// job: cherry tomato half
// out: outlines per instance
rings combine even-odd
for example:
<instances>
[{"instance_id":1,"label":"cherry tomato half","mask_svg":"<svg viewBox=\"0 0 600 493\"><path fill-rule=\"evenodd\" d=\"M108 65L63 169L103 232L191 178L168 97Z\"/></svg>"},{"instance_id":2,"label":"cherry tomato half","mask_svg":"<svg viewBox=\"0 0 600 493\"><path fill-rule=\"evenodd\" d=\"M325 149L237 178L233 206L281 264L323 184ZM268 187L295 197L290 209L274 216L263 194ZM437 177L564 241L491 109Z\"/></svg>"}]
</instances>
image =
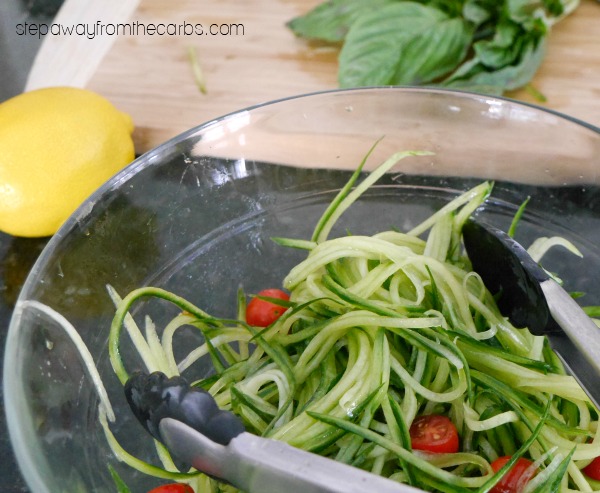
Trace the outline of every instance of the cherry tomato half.
<instances>
[{"instance_id":1,"label":"cherry tomato half","mask_svg":"<svg viewBox=\"0 0 600 493\"><path fill-rule=\"evenodd\" d=\"M535 475L535 471L529 467L533 464L530 460L523 458L519 458L515 464L490 491L490 493L516 493L522 490L524 485ZM490 464L495 473L502 468L511 458L510 456L504 456L497 459Z\"/></svg>"},{"instance_id":2,"label":"cherry tomato half","mask_svg":"<svg viewBox=\"0 0 600 493\"><path fill-rule=\"evenodd\" d=\"M595 480L600 481L600 457L596 457L595 459L582 470L587 476Z\"/></svg>"},{"instance_id":3,"label":"cherry tomato half","mask_svg":"<svg viewBox=\"0 0 600 493\"><path fill-rule=\"evenodd\" d=\"M456 427L448 417L441 415L425 415L416 418L411 425L409 432L411 439L411 444L413 449L437 453L456 453L459 449L459 437Z\"/></svg>"},{"instance_id":4,"label":"cherry tomato half","mask_svg":"<svg viewBox=\"0 0 600 493\"><path fill-rule=\"evenodd\" d=\"M285 312L286 308L258 298L253 298L248 304L246 310L246 320L248 324L260 327L266 327L274 322ZM257 294L260 296L274 298L285 300L289 300L289 295L283 291L278 289L264 289Z\"/></svg>"},{"instance_id":5,"label":"cherry tomato half","mask_svg":"<svg viewBox=\"0 0 600 493\"><path fill-rule=\"evenodd\" d=\"M171 483L173 484L168 484L160 486L149 491L148 493L194 493L194 490L190 486L186 484L176 483Z\"/></svg>"}]
</instances>

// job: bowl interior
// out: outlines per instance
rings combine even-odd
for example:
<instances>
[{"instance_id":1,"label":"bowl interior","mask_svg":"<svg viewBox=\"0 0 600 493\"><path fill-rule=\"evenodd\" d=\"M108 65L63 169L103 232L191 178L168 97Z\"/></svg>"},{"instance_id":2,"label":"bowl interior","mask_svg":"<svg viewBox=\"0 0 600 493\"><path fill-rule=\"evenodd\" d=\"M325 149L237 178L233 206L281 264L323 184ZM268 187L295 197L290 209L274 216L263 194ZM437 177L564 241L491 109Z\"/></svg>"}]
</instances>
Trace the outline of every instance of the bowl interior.
<instances>
[{"instance_id":1,"label":"bowl interior","mask_svg":"<svg viewBox=\"0 0 600 493\"><path fill-rule=\"evenodd\" d=\"M526 246L539 236L564 236L578 246L584 260L555 248L545 257L544 266L564 279L567 289L586 293L581 304L600 305L600 197L597 187L600 143L598 130L542 110L504 100L444 91L377 89L327 93L284 101L238 113L199 127L144 155L90 198L52 239L31 273L16 308L7 343L4 380L9 431L22 470L33 491L116 491L107 465L113 466L134 491L144 491L157 483L122 466L109 449L98 421L98 399L82 360L64 326L72 326L86 344L100 372L119 419L114 431L130 453L154 462L150 441L133 419L108 361L107 339L114 308L105 288L108 283L123 296L139 286L158 286L174 292L214 315L234 318L237 288L252 294L265 287L279 286L286 273L306 255L301 251L278 246L270 239L275 236L308 239L320 215L376 140L384 136L367 163L370 168L396 150L423 149L435 152L431 157L408 158L360 199L342 218L331 235L371 234L394 227L406 231L460 193L488 178L495 181L494 194L477 213L506 230L522 201L531 197L515 237ZM164 303L141 301L131 311L135 318L150 314L159 329L176 313ZM198 335L188 330L177 341L183 346ZM130 371L141 363L124 351Z\"/></svg>"}]
</instances>

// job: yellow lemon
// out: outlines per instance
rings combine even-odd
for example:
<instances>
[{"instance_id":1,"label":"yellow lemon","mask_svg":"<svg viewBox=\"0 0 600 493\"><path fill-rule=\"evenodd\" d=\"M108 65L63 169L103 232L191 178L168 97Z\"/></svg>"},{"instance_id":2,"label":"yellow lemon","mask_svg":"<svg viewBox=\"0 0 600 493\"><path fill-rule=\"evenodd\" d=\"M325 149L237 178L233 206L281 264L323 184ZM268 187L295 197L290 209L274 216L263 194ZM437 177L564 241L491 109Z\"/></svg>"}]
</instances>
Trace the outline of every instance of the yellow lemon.
<instances>
[{"instance_id":1,"label":"yellow lemon","mask_svg":"<svg viewBox=\"0 0 600 493\"><path fill-rule=\"evenodd\" d=\"M89 90L67 87L52 87L23 93L0 104L0 230L13 235L32 237L52 235L86 198L113 175L134 159L134 147L132 139L133 123L130 116L118 110L105 98Z\"/></svg>"}]
</instances>

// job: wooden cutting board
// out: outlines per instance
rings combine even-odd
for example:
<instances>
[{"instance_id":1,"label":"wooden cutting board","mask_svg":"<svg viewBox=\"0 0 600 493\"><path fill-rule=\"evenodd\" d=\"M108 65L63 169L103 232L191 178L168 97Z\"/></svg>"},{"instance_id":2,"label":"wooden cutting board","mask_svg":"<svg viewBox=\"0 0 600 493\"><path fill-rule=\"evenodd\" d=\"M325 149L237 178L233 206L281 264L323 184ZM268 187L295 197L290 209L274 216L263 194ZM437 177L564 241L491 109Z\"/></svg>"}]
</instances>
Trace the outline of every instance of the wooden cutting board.
<instances>
[{"instance_id":1,"label":"wooden cutting board","mask_svg":"<svg viewBox=\"0 0 600 493\"><path fill-rule=\"evenodd\" d=\"M337 87L337 49L328 46L309 43L295 37L284 23L318 4L319 0L126 0L98 0L87 2L67 0L55 22L71 23L120 22L139 23L137 35L71 36L47 36L30 75L27 89L48 85L66 84L89 88L102 94L124 111L132 115L136 125L135 138L137 152L144 152L187 129L233 111L272 100ZM581 6L552 30L547 56L532 85L548 99L541 105L600 126L600 4L594 0L581 0ZM205 28L212 24L238 25L238 35L142 35L139 25L143 24L201 24ZM206 87L205 94L199 90L189 56L190 49L195 51ZM539 103L529 92L522 90L508 95L520 100Z\"/></svg>"}]
</instances>

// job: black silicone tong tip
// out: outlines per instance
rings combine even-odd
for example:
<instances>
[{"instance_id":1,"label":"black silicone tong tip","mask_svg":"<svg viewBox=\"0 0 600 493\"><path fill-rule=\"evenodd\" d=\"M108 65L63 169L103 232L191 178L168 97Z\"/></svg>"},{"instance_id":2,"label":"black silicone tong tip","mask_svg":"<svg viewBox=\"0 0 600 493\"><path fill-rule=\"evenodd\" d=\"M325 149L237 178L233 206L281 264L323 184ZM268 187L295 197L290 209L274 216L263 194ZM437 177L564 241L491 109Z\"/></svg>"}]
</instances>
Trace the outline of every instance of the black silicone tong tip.
<instances>
[{"instance_id":1,"label":"black silicone tong tip","mask_svg":"<svg viewBox=\"0 0 600 493\"><path fill-rule=\"evenodd\" d=\"M497 302L501 313L508 317L515 327L528 327L533 334L540 335L561 330L550 315L548 305L540 284L549 278L548 274L535 262L523 247L506 233L489 225L470 219L463 226L463 241L474 271L478 273L491 293L498 296Z\"/></svg>"},{"instance_id":2,"label":"black silicone tong tip","mask_svg":"<svg viewBox=\"0 0 600 493\"><path fill-rule=\"evenodd\" d=\"M164 443L160 433L159 423L163 418L172 418L182 422L193 428L211 440L222 445L226 445L235 437L246 430L240 418L230 412L219 409L212 395L203 389L190 386L184 378L179 376L169 378L163 372L155 372L148 374L141 372L136 372L130 376L124 388L127 401L133 413L145 429L155 438Z\"/></svg>"}]
</instances>

